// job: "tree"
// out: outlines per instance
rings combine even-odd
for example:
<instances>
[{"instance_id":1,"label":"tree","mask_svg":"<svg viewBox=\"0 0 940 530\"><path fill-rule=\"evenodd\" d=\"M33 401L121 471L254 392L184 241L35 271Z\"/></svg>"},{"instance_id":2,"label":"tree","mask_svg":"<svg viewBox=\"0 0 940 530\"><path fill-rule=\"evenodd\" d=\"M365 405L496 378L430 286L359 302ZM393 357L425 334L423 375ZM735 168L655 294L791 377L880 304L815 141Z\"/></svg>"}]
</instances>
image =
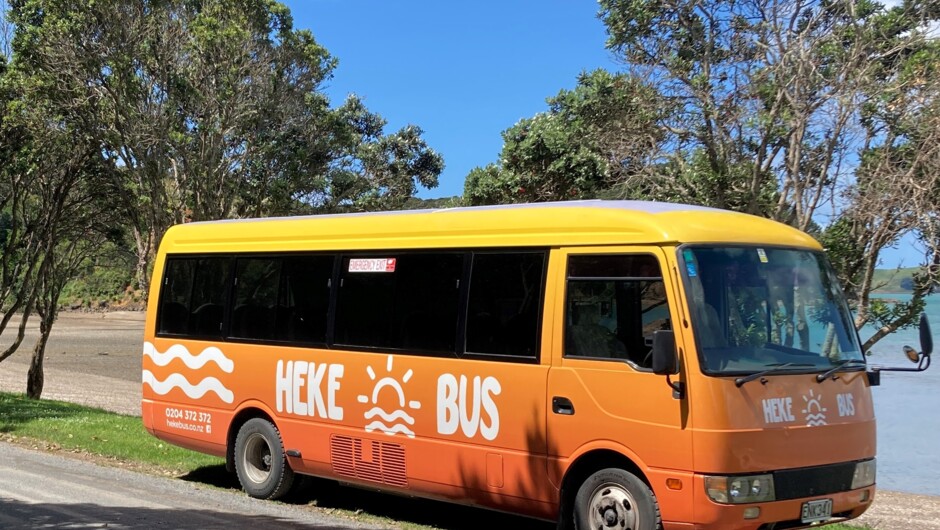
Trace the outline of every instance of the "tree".
<instances>
[{"instance_id":1,"label":"tree","mask_svg":"<svg viewBox=\"0 0 940 530\"><path fill-rule=\"evenodd\" d=\"M551 110L506 129L500 161L468 174L464 200L472 204L586 197L639 198L707 205L772 218L817 235L828 248L858 316L857 327L873 321L881 329L863 345L868 348L887 333L916 323L916 314L940 271L937 209L940 202L936 156L939 125L936 121L937 41L926 37L924 29L940 17L935 3L911 2L889 9L872 0L742 0L636 2L632 0L600 0L600 17L608 28L608 47L623 61L623 73L582 76L576 89L553 100ZM910 234L918 234L928 253L911 303L888 306L871 297L872 275L883 250ZM618 136L636 142L635 156L609 142ZM616 105L618 101L635 101L634 107ZM607 122L590 116L614 117Z\"/></svg>"},{"instance_id":2,"label":"tree","mask_svg":"<svg viewBox=\"0 0 940 530\"><path fill-rule=\"evenodd\" d=\"M924 37L924 24L940 16L935 8L916 2L889 9L876 2L767 0L695 2L680 0L653 3L601 0L601 16L609 31L608 47L619 53L629 73L648 76L659 92L679 103L679 119L668 127L678 148L671 164L693 168L698 179L719 181L710 204L774 218L812 232L823 218L824 206L832 213L828 231L822 238L834 247L853 251L854 257L834 256L844 282L849 286L859 329L875 314L882 328L863 345L867 349L887 333L913 323L927 289L915 289L913 303L883 311L871 298L871 277L882 250L913 230L927 231L926 219L936 219L936 172L924 171L933 162L937 126L932 117L937 60L936 43ZM922 284L929 285L937 271L927 268ZM740 198L728 202L729 191Z\"/></svg>"},{"instance_id":3,"label":"tree","mask_svg":"<svg viewBox=\"0 0 940 530\"><path fill-rule=\"evenodd\" d=\"M90 3L74 0L10 0L9 19L14 25L11 53L0 59L0 336L17 313L21 316L15 339L0 355L2 362L22 345L28 320L38 315L40 335L34 347L27 383L28 396L38 398L42 393L44 348L55 321L63 286L116 234L131 232L137 256L137 283L146 292L150 262L164 231L174 223L234 217L400 207L414 195L418 186L435 187L444 162L421 138L421 129L411 125L386 136L382 117L368 111L354 95L334 110L320 88L337 63L308 31L294 30L288 8L272 0L103 0ZM8 25L0 33L5 46Z\"/></svg>"},{"instance_id":4,"label":"tree","mask_svg":"<svg viewBox=\"0 0 940 530\"><path fill-rule=\"evenodd\" d=\"M851 251L841 248L835 254L841 265L845 283L857 309L856 325L874 324L878 331L865 342L866 349L889 333L905 325L912 325L924 307L924 296L930 293L940 277L937 224L940 213L940 177L936 170L940 161L940 43L929 39L909 40L910 25L898 23L896 18L885 17L878 28L880 33L897 42L894 53L884 55L880 64L882 71L866 89L867 97L860 113L864 136L854 182L845 192L847 207L841 212L838 229L850 232L844 239L856 243ZM927 253L923 268L911 279L912 301L890 304L870 297L875 269L878 263L881 250L895 244L903 235L917 233ZM913 19L909 13L896 13Z\"/></svg>"},{"instance_id":5,"label":"tree","mask_svg":"<svg viewBox=\"0 0 940 530\"><path fill-rule=\"evenodd\" d=\"M0 362L16 352L24 340L27 323L34 314L40 318L40 335L34 347L27 379L27 396L39 399L43 385L43 362L46 343L57 315L59 295L65 283L74 276L76 266L90 253L96 250L111 210L105 187L101 187L102 173L108 170L97 144L88 141L87 136L63 123L45 106L28 104L28 85L13 66L0 74L0 130L3 140L0 152L0 209L4 222L0 263L0 308L4 312L0 324L0 335L5 331L15 313L20 312L20 321L15 339L0 355Z\"/></svg>"},{"instance_id":6,"label":"tree","mask_svg":"<svg viewBox=\"0 0 940 530\"><path fill-rule=\"evenodd\" d=\"M65 118L98 141L114 167L116 203L132 230L138 258L137 276L141 289L147 289L147 266L164 231L174 223L235 217L274 215L339 208L362 209L402 201L397 197L414 191L416 185L434 187L444 162L421 140L419 127L407 127L390 136L383 135L384 120L366 111L355 97L333 110L319 87L331 76L337 62L307 31L294 29L289 9L272 0L205 1L185 0L103 0L90 4L76 0L17 0L11 12L17 29L13 50L20 67L40 95Z\"/></svg>"},{"instance_id":7,"label":"tree","mask_svg":"<svg viewBox=\"0 0 940 530\"><path fill-rule=\"evenodd\" d=\"M592 198L608 190L617 183L646 172L655 166L664 136L661 123L669 111L654 89L635 77L597 70L579 75L577 87L570 91L563 90L556 96L548 100L549 110L530 119L525 119L503 132L504 145L499 163L472 170L466 180L464 198L468 204L490 204L504 202L524 202Z\"/></svg>"},{"instance_id":8,"label":"tree","mask_svg":"<svg viewBox=\"0 0 940 530\"><path fill-rule=\"evenodd\" d=\"M55 134L50 145L37 145L35 149L34 169L43 175L33 192L37 208L41 213L47 226L43 254L34 282L33 310L39 319L39 336L34 345L27 377L26 396L39 400L43 389L44 379L43 363L46 345L58 314L59 298L66 283L74 278L83 261L98 250L107 237L107 227L111 220L110 202L99 186L102 174L110 169L92 145L84 144L74 136Z\"/></svg>"}]
</instances>

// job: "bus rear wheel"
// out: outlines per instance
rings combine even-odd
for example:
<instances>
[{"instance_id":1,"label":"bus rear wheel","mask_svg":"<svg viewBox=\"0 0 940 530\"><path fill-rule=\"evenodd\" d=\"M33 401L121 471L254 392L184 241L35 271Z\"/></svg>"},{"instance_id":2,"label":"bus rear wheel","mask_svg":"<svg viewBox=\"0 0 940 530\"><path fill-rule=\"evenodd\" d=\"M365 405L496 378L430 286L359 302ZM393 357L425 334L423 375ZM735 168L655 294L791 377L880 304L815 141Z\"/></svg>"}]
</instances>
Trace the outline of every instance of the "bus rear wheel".
<instances>
[{"instance_id":1,"label":"bus rear wheel","mask_svg":"<svg viewBox=\"0 0 940 530\"><path fill-rule=\"evenodd\" d=\"M235 449L235 467L242 488L251 497L262 499L278 499L289 491L294 481L294 473L287 463L279 432L271 422L260 418L254 418L247 421L240 429L236 438Z\"/></svg>"},{"instance_id":2,"label":"bus rear wheel","mask_svg":"<svg viewBox=\"0 0 940 530\"><path fill-rule=\"evenodd\" d=\"M574 526L576 530L599 530L607 529L632 530L657 530L662 528L658 506L652 492L646 484L634 475L624 470L615 468L608 468L598 471L587 478L578 490L573 506Z\"/></svg>"}]
</instances>

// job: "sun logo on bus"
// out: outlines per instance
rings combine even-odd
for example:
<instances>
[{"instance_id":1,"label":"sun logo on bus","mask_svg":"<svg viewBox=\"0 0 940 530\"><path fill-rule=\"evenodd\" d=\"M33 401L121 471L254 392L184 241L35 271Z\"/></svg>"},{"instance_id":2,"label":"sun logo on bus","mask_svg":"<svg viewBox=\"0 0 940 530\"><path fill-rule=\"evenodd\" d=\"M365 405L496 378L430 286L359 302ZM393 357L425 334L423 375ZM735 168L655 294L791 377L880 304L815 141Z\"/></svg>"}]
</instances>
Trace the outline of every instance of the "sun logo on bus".
<instances>
[{"instance_id":1,"label":"sun logo on bus","mask_svg":"<svg viewBox=\"0 0 940 530\"><path fill-rule=\"evenodd\" d=\"M806 408L800 412L806 415L807 426L815 426L826 425L826 415L827 409L821 405L822 395L816 396L811 388L808 396L804 395L803 398L806 403Z\"/></svg>"},{"instance_id":2,"label":"sun logo on bus","mask_svg":"<svg viewBox=\"0 0 940 530\"><path fill-rule=\"evenodd\" d=\"M365 412L364 416L366 420L373 420L364 427L366 432L380 431L388 435L401 433L414 439L415 434L408 426L414 426L414 419L405 411L406 401L402 383L408 383L414 374L410 368L402 375L401 382L389 374L379 380L374 368L370 365L365 368L371 380L376 382L371 396L359 395L357 399L361 403L366 404L371 403L374 407ZM380 394L384 388L391 390L397 402L397 408L389 412L379 406ZM413 410L420 409L421 405L419 401L412 400L407 402L407 407ZM393 370L393 356L389 355L387 360L386 371L391 374ZM374 419L377 415L381 419Z\"/></svg>"}]
</instances>

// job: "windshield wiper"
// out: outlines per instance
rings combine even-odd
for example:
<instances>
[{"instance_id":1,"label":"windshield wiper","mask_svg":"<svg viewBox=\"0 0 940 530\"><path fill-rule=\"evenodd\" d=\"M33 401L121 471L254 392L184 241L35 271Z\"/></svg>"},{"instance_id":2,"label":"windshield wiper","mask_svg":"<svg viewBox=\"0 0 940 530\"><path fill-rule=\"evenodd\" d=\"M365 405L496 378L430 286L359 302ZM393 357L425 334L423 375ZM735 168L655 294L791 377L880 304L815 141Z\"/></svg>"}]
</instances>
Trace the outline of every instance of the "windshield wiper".
<instances>
[{"instance_id":1,"label":"windshield wiper","mask_svg":"<svg viewBox=\"0 0 940 530\"><path fill-rule=\"evenodd\" d=\"M785 363L774 366L770 369L754 373L747 376L743 376L735 379L735 385L739 388L745 384L756 379L760 378L765 375L793 366L793 363Z\"/></svg>"},{"instance_id":2,"label":"windshield wiper","mask_svg":"<svg viewBox=\"0 0 940 530\"><path fill-rule=\"evenodd\" d=\"M822 382L834 373L847 367L850 365L857 365L859 364L864 365L867 363L863 360L857 359L850 359L843 361L822 373L817 374L816 378L817 382Z\"/></svg>"},{"instance_id":3,"label":"windshield wiper","mask_svg":"<svg viewBox=\"0 0 940 530\"><path fill-rule=\"evenodd\" d=\"M796 367L813 367L816 365L805 363L797 363L789 362L784 364L774 365L767 365L772 367L769 369L735 379L735 383L737 387L740 387L747 383L756 379L761 378L761 383L766 383L766 380L762 379L763 376L789 368Z\"/></svg>"}]
</instances>

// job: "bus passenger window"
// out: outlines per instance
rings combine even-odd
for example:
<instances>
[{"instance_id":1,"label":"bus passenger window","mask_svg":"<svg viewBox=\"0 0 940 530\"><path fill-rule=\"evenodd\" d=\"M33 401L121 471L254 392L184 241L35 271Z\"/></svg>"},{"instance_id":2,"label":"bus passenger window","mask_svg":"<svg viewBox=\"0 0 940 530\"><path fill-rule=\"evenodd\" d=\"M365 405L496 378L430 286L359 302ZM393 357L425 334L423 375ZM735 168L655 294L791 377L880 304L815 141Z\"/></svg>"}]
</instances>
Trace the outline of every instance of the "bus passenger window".
<instances>
[{"instance_id":1,"label":"bus passenger window","mask_svg":"<svg viewBox=\"0 0 940 530\"><path fill-rule=\"evenodd\" d=\"M193 283L189 335L201 337L220 337L222 333L222 328L224 309L226 305L229 282L229 273L231 260L227 258L207 258L198 260Z\"/></svg>"},{"instance_id":2,"label":"bus passenger window","mask_svg":"<svg viewBox=\"0 0 940 530\"><path fill-rule=\"evenodd\" d=\"M565 341L565 357L576 357L625 360L637 367L647 369L651 367L652 336L656 330L671 329L664 285L657 260L652 255L574 255L569 257L566 300Z\"/></svg>"},{"instance_id":3,"label":"bus passenger window","mask_svg":"<svg viewBox=\"0 0 940 530\"><path fill-rule=\"evenodd\" d=\"M466 330L466 352L473 353L535 357L537 353L540 310L542 298L545 254L541 252L519 252L515 253L474 253L469 290L469 301Z\"/></svg>"},{"instance_id":4,"label":"bus passenger window","mask_svg":"<svg viewBox=\"0 0 940 530\"><path fill-rule=\"evenodd\" d=\"M277 302L281 260L272 258L238 258L236 270L236 282L231 322L231 336L236 338L257 339L275 339L276 306Z\"/></svg>"},{"instance_id":5,"label":"bus passenger window","mask_svg":"<svg viewBox=\"0 0 940 530\"><path fill-rule=\"evenodd\" d=\"M167 261L159 315L158 334L184 335L188 333L190 299L192 290L193 276L196 260L192 259L175 259Z\"/></svg>"},{"instance_id":6,"label":"bus passenger window","mask_svg":"<svg viewBox=\"0 0 940 530\"><path fill-rule=\"evenodd\" d=\"M450 353L455 351L458 318L459 284L463 268L463 255L458 253L391 253L378 255L343 257L340 287L337 304L334 343L342 345Z\"/></svg>"},{"instance_id":7,"label":"bus passenger window","mask_svg":"<svg viewBox=\"0 0 940 530\"><path fill-rule=\"evenodd\" d=\"M278 338L293 342L305 342L325 344L330 297L330 282L332 277L334 260L334 256L299 256L284 258L281 273L281 284L277 312L276 325Z\"/></svg>"},{"instance_id":8,"label":"bus passenger window","mask_svg":"<svg viewBox=\"0 0 940 530\"><path fill-rule=\"evenodd\" d=\"M158 327L161 334L182 335L196 337L221 337L222 327L229 282L229 272L231 260L227 258L201 258L199 259L168 259L167 264Z\"/></svg>"}]
</instances>

